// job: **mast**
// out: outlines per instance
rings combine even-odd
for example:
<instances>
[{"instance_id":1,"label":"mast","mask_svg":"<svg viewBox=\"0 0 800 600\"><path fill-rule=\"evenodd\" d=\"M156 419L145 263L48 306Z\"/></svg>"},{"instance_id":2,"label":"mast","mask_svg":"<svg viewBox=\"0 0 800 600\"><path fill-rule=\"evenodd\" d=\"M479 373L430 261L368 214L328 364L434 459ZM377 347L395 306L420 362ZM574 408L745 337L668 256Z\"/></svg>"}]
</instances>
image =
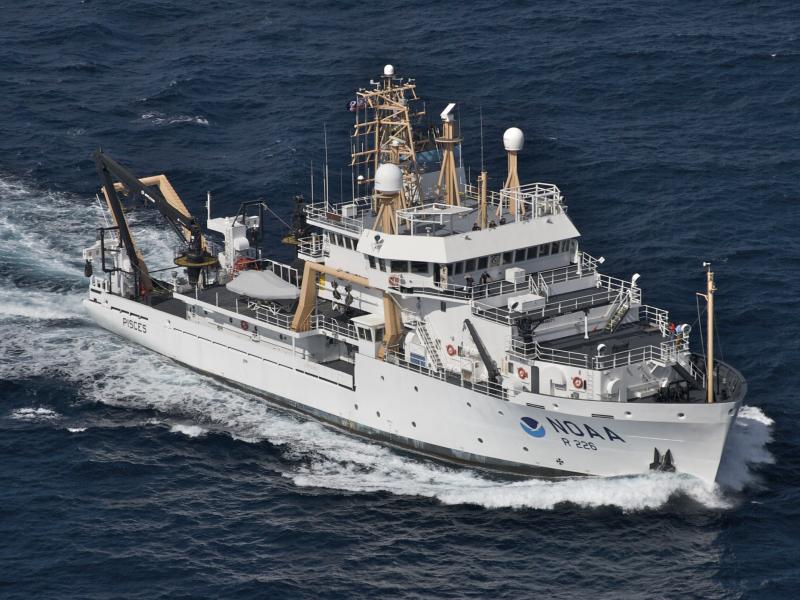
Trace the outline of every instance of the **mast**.
<instances>
[{"instance_id":1,"label":"mast","mask_svg":"<svg viewBox=\"0 0 800 600\"><path fill-rule=\"evenodd\" d=\"M705 297L707 301L707 337L708 341L706 375L707 373L707 403L714 403L714 293L716 289L714 281L714 274L711 270L711 263L705 262L703 264L707 271L707 289Z\"/></svg>"},{"instance_id":2,"label":"mast","mask_svg":"<svg viewBox=\"0 0 800 600\"><path fill-rule=\"evenodd\" d=\"M707 403L714 403L714 298L714 293L717 289L714 282L714 274L711 270L711 262L703 262L703 266L707 272L707 287L706 294L696 294L706 299L707 305L707 331L708 343L706 355L706 379Z\"/></svg>"},{"instance_id":3,"label":"mast","mask_svg":"<svg viewBox=\"0 0 800 600\"><path fill-rule=\"evenodd\" d=\"M455 107L455 103L450 103L441 114L443 132L441 137L435 140L442 145L442 160L440 174L438 180L438 195L443 196L446 206L460 206L461 202L459 197L457 172L454 157L454 146L461 141L455 137L452 111Z\"/></svg>"}]
</instances>

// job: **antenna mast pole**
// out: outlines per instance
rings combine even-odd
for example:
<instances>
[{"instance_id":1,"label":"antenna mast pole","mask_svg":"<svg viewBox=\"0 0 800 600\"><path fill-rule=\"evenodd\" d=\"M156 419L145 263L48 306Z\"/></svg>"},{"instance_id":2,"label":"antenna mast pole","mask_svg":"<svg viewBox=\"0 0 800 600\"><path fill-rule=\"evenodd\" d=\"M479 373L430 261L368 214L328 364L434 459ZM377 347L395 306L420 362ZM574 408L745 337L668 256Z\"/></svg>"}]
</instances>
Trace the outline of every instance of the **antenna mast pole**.
<instances>
[{"instance_id":1,"label":"antenna mast pole","mask_svg":"<svg viewBox=\"0 0 800 600\"><path fill-rule=\"evenodd\" d=\"M329 188L328 165L328 156L327 133L327 126L324 122L324 139L325 153L324 190L324 199L327 211L329 202Z\"/></svg>"},{"instance_id":2,"label":"antenna mast pole","mask_svg":"<svg viewBox=\"0 0 800 600\"><path fill-rule=\"evenodd\" d=\"M711 262L704 262L703 265L707 272L707 287L706 294L698 294L706 299L707 303L707 334L706 377L707 403L714 403L714 302L714 294L717 289L714 282L714 274L711 270Z\"/></svg>"}]
</instances>

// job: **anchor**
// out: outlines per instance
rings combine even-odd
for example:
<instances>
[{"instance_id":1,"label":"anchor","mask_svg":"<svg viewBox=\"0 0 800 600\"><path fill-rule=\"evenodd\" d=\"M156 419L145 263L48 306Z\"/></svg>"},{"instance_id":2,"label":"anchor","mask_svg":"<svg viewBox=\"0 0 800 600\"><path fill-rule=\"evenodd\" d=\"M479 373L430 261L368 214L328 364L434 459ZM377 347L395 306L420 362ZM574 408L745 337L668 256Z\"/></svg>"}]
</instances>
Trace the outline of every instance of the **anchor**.
<instances>
[{"instance_id":1,"label":"anchor","mask_svg":"<svg viewBox=\"0 0 800 600\"><path fill-rule=\"evenodd\" d=\"M670 448L662 456L657 448L654 448L654 454L653 461L649 467L652 470L663 472L675 472L675 467L673 463L673 458Z\"/></svg>"}]
</instances>

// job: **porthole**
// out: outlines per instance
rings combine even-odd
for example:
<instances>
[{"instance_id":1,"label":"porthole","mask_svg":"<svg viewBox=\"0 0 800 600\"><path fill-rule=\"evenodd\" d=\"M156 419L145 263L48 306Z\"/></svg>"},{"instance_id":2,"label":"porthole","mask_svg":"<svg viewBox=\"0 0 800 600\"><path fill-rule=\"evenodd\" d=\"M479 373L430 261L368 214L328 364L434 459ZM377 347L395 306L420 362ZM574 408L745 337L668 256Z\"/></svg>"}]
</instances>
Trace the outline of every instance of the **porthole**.
<instances>
[{"instance_id":1,"label":"porthole","mask_svg":"<svg viewBox=\"0 0 800 600\"><path fill-rule=\"evenodd\" d=\"M355 410L358 410L358 404L354 404Z\"/></svg>"},{"instance_id":2,"label":"porthole","mask_svg":"<svg viewBox=\"0 0 800 600\"><path fill-rule=\"evenodd\" d=\"M468 407L472 407L471 403L470 402L466 402L466 403Z\"/></svg>"},{"instance_id":3,"label":"porthole","mask_svg":"<svg viewBox=\"0 0 800 600\"><path fill-rule=\"evenodd\" d=\"M379 411L376 411L377 418L378 417L382 416L381 415Z\"/></svg>"},{"instance_id":4,"label":"porthole","mask_svg":"<svg viewBox=\"0 0 800 600\"><path fill-rule=\"evenodd\" d=\"M480 438L477 438L480 443L484 443L483 442L482 438L478 437Z\"/></svg>"},{"instance_id":5,"label":"porthole","mask_svg":"<svg viewBox=\"0 0 800 600\"><path fill-rule=\"evenodd\" d=\"M625 415L628 419L629 418L632 416L632 413L629 411L625 411Z\"/></svg>"},{"instance_id":6,"label":"porthole","mask_svg":"<svg viewBox=\"0 0 800 600\"><path fill-rule=\"evenodd\" d=\"M417 427L416 422L412 421L412 426L416 428Z\"/></svg>"},{"instance_id":7,"label":"porthole","mask_svg":"<svg viewBox=\"0 0 800 600\"><path fill-rule=\"evenodd\" d=\"M523 450L526 452L530 451L529 450L528 447L523 446Z\"/></svg>"},{"instance_id":8,"label":"porthole","mask_svg":"<svg viewBox=\"0 0 800 600\"><path fill-rule=\"evenodd\" d=\"M381 381L384 381L385 379L385 378L382 374L380 377Z\"/></svg>"},{"instance_id":9,"label":"porthole","mask_svg":"<svg viewBox=\"0 0 800 600\"><path fill-rule=\"evenodd\" d=\"M733 415L734 413L734 409L732 408L728 410L728 415Z\"/></svg>"},{"instance_id":10,"label":"porthole","mask_svg":"<svg viewBox=\"0 0 800 600\"><path fill-rule=\"evenodd\" d=\"M498 414L500 415L504 415L503 411L499 410L498 409Z\"/></svg>"},{"instance_id":11,"label":"porthole","mask_svg":"<svg viewBox=\"0 0 800 600\"><path fill-rule=\"evenodd\" d=\"M677 415L679 419L684 419L685 417L685 413L681 412L677 414Z\"/></svg>"},{"instance_id":12,"label":"porthole","mask_svg":"<svg viewBox=\"0 0 800 600\"><path fill-rule=\"evenodd\" d=\"M418 386L414 386L414 391L416 392L420 391L418 389Z\"/></svg>"},{"instance_id":13,"label":"porthole","mask_svg":"<svg viewBox=\"0 0 800 600\"><path fill-rule=\"evenodd\" d=\"M554 403L553 406L554 409L558 409L559 407L559 405Z\"/></svg>"}]
</instances>

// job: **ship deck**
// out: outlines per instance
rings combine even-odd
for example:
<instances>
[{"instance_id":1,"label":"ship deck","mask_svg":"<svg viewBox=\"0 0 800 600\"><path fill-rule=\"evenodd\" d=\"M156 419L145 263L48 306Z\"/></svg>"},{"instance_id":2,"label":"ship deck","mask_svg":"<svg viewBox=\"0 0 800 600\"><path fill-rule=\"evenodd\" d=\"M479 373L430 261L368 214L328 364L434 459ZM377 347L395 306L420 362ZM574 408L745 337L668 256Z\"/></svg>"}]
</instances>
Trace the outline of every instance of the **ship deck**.
<instances>
[{"instance_id":1,"label":"ship deck","mask_svg":"<svg viewBox=\"0 0 800 600\"><path fill-rule=\"evenodd\" d=\"M566 337L543 341L542 345L556 349L585 354L592 356L597 354L597 346L602 343L607 347L603 350L603 354L613 354L619 352L631 351L648 346L657 346L665 341L659 329L645 322L638 322L620 325L613 333L605 330L590 331L587 340L582 333Z\"/></svg>"}]
</instances>

